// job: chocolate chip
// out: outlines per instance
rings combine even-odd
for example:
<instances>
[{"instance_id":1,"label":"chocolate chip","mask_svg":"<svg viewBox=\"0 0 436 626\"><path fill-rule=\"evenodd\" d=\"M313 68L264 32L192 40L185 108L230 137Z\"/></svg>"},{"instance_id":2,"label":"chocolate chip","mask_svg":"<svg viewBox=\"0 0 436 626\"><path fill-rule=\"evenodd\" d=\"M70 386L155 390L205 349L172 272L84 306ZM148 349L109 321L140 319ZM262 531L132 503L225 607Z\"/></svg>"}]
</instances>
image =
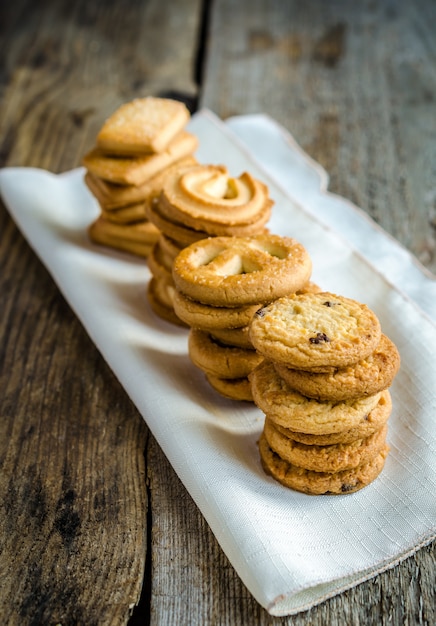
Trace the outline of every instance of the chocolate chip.
<instances>
[{"instance_id":1,"label":"chocolate chip","mask_svg":"<svg viewBox=\"0 0 436 626\"><path fill-rule=\"evenodd\" d=\"M356 488L356 484L345 484L347 483L343 484L342 483L341 490L344 494L345 493L349 492Z\"/></svg>"},{"instance_id":2,"label":"chocolate chip","mask_svg":"<svg viewBox=\"0 0 436 626\"><path fill-rule=\"evenodd\" d=\"M315 344L319 344L323 342L330 342L330 340L328 336L324 333L318 332L315 337L313 337L309 338L310 343Z\"/></svg>"},{"instance_id":3,"label":"chocolate chip","mask_svg":"<svg viewBox=\"0 0 436 626\"><path fill-rule=\"evenodd\" d=\"M255 315L259 317L264 317L266 312L264 306L256 311Z\"/></svg>"}]
</instances>

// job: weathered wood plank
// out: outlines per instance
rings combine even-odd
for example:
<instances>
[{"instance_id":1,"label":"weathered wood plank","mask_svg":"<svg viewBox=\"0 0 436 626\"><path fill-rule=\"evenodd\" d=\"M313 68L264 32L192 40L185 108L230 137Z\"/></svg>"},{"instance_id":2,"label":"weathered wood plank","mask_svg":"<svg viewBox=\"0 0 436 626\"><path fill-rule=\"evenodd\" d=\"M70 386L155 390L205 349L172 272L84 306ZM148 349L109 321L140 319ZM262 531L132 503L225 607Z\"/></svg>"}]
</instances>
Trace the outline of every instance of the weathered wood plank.
<instances>
[{"instance_id":1,"label":"weathered wood plank","mask_svg":"<svg viewBox=\"0 0 436 626\"><path fill-rule=\"evenodd\" d=\"M267 112L285 126L309 154L322 164L330 174L332 190L356 203L415 254L429 268L436 272L436 192L435 183L436 143L436 87L434 26L436 19L436 4L430 0L419 0L413 3L368 0L358 3L307 1L255 0L249 3L223 0L213 6L211 26L201 102L222 117L249 112Z\"/></svg>"},{"instance_id":2,"label":"weathered wood plank","mask_svg":"<svg viewBox=\"0 0 436 626\"><path fill-rule=\"evenodd\" d=\"M11 624L125 624L140 594L147 550L147 502L145 482L147 427L64 301L58 289L0 205L0 385L3 391L0 400L0 623ZM173 7L169 18L166 5L156 0L146 2L85 2L17 0L13 3L2 3L0 20L1 98L0 108L1 166L35 166L58 172L77 167L105 117L124 101L144 95L176 90L195 101L194 68L200 13L199 0L184 0Z\"/></svg>"},{"instance_id":3,"label":"weathered wood plank","mask_svg":"<svg viewBox=\"0 0 436 626\"><path fill-rule=\"evenodd\" d=\"M434 25L436 16L434 3L424 0L415 3L371 2L354 3L313 1L304 3L258 0L248 3L223 0L213 5L200 105L210 108L223 118L231 115L266 112L283 124L311 156L325 167L331 178L331 190L355 202L414 253L429 269L436 270L435 172L436 156L436 90ZM434 542L394 569L293 618L269 621L263 612L260 623L324 624L431 624L435 619L436 546Z\"/></svg>"}]
</instances>

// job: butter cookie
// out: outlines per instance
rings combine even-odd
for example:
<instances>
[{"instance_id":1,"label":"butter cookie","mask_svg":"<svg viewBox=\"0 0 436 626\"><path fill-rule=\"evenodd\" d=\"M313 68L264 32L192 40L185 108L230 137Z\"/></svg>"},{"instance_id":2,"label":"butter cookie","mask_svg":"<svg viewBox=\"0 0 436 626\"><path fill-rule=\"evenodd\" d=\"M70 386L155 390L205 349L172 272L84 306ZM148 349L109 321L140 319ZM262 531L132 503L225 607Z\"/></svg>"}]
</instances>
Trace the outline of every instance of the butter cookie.
<instances>
[{"instance_id":1,"label":"butter cookie","mask_svg":"<svg viewBox=\"0 0 436 626\"><path fill-rule=\"evenodd\" d=\"M366 358L375 350L381 339L381 326L376 314L364 304L352 299L326 292L318 293L292 294L276 300L258 311L251 321L250 335L253 345L260 353L276 362L283 363L291 368L313 371L320 367L327 368L345 367Z\"/></svg>"},{"instance_id":2,"label":"butter cookie","mask_svg":"<svg viewBox=\"0 0 436 626\"><path fill-rule=\"evenodd\" d=\"M395 344L383 333L380 341L372 354L353 365L336 369L325 373L315 373L302 370L291 369L282 363L275 363L274 366L277 372L287 383L290 387L306 396L320 400L332 401L340 401L374 394L388 388L391 384L400 367L400 356Z\"/></svg>"},{"instance_id":3,"label":"butter cookie","mask_svg":"<svg viewBox=\"0 0 436 626\"><path fill-rule=\"evenodd\" d=\"M184 248L175 259L173 267L173 277L176 288L191 299L214 306L241 306L258 302L268 302L285 294L296 291L305 285L310 277L312 266L310 257L304 246L292 238L266 234L247 238L227 237L211 237Z\"/></svg>"},{"instance_id":4,"label":"butter cookie","mask_svg":"<svg viewBox=\"0 0 436 626\"><path fill-rule=\"evenodd\" d=\"M319 472L302 468L291 464L284 460L271 449L263 432L259 441L259 449L261 461L264 471L286 487L311 495L325 495L329 494L336 495L353 493L365 487L375 480L382 470L390 448L386 443L379 453L371 460L355 468L336 472Z\"/></svg>"},{"instance_id":5,"label":"butter cookie","mask_svg":"<svg viewBox=\"0 0 436 626\"><path fill-rule=\"evenodd\" d=\"M120 106L103 124L97 136L97 145L104 153L118 155L130 155L161 152L166 149L168 145L185 126L190 118L190 113L185 104L175 100L150 96L143 98L137 98Z\"/></svg>"},{"instance_id":6,"label":"butter cookie","mask_svg":"<svg viewBox=\"0 0 436 626\"><path fill-rule=\"evenodd\" d=\"M321 435L342 432L354 428L375 408L379 401L381 393L362 398L339 402L322 402L309 398L290 388L287 384L277 373L271 361L264 359L249 375L255 404L275 423L295 431L317 435Z\"/></svg>"},{"instance_id":7,"label":"butter cookie","mask_svg":"<svg viewBox=\"0 0 436 626\"><path fill-rule=\"evenodd\" d=\"M369 461L377 455L385 445L387 430L386 425L365 439L360 439L347 443L323 445L307 445L287 437L277 429L271 420L266 419L264 427L264 434L270 448L284 460L291 464L310 470L320 472L335 472L352 469Z\"/></svg>"}]
</instances>

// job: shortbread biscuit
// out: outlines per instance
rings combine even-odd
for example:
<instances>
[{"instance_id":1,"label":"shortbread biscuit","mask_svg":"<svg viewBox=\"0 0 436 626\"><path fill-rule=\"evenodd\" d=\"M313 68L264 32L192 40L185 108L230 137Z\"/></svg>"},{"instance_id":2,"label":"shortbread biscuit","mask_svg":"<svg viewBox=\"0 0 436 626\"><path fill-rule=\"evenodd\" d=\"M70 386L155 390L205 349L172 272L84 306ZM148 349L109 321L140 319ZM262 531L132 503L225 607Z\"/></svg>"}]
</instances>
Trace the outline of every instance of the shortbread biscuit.
<instances>
[{"instance_id":1,"label":"shortbread biscuit","mask_svg":"<svg viewBox=\"0 0 436 626\"><path fill-rule=\"evenodd\" d=\"M268 302L287 293L296 291L307 283L312 269L310 256L304 246L292 238L268 234L247 238L225 237L212 237L198 242L183 249L175 259L173 267L173 277L177 289L192 299L214 306L238 306L262 302Z\"/></svg>"},{"instance_id":2,"label":"shortbread biscuit","mask_svg":"<svg viewBox=\"0 0 436 626\"><path fill-rule=\"evenodd\" d=\"M184 246L172 239L168 237L162 233L159 239L159 245L162 255L165 256L167 264L172 267L175 258Z\"/></svg>"},{"instance_id":3,"label":"shortbread biscuit","mask_svg":"<svg viewBox=\"0 0 436 626\"><path fill-rule=\"evenodd\" d=\"M175 171L179 171L197 164L197 161L194 156L187 156L166 167L141 185L124 185L113 183L98 177L88 171L85 174L85 182L90 191L97 199L102 209L108 211L119 209L119 208L138 203L150 202L161 193L166 176L167 176Z\"/></svg>"},{"instance_id":4,"label":"shortbread biscuit","mask_svg":"<svg viewBox=\"0 0 436 626\"><path fill-rule=\"evenodd\" d=\"M266 186L246 172L237 178L231 177L226 167L218 165L198 165L180 174L176 173L167 177L159 202L161 213L170 220L181 223L191 228L205 230L215 236L235 234L234 227L242 227L248 229L254 226L257 231L269 220L273 203ZM228 231L232 226L232 234Z\"/></svg>"},{"instance_id":5,"label":"shortbread biscuit","mask_svg":"<svg viewBox=\"0 0 436 626\"><path fill-rule=\"evenodd\" d=\"M167 147L163 152L133 157L123 157L107 156L98 148L94 148L84 156L82 162L85 168L95 176L104 180L123 185L133 185L140 186L157 174L177 161L194 153L198 145L198 139L192 134L183 130Z\"/></svg>"},{"instance_id":6,"label":"shortbread biscuit","mask_svg":"<svg viewBox=\"0 0 436 626\"><path fill-rule=\"evenodd\" d=\"M247 327L253 315L259 307L259 304L240 306L242 307L218 307L207 305L191 299L177 290L174 297L174 309L179 317L192 327L210 331Z\"/></svg>"},{"instance_id":7,"label":"shortbread biscuit","mask_svg":"<svg viewBox=\"0 0 436 626\"><path fill-rule=\"evenodd\" d=\"M161 254L161 250L159 246L159 240L152 248L148 257L148 266L152 275L156 277L164 279L169 284L174 285L172 277L171 266L167 266L165 257ZM172 297L172 302L174 299L174 294ZM174 290L173 290L175 295L175 288Z\"/></svg>"},{"instance_id":8,"label":"shortbread biscuit","mask_svg":"<svg viewBox=\"0 0 436 626\"><path fill-rule=\"evenodd\" d=\"M157 316L166 321L177 326L186 327L183 321L178 318L174 312L172 305L172 285L161 278L152 277L148 283L147 292L147 297L152 310Z\"/></svg>"},{"instance_id":9,"label":"shortbread biscuit","mask_svg":"<svg viewBox=\"0 0 436 626\"><path fill-rule=\"evenodd\" d=\"M339 368L327 373L313 373L301 370L291 369L281 363L275 363L275 367L278 373L288 384L292 388L306 396L320 400L333 401L338 401L371 395L388 388L396 375L400 366L400 356L394 343L386 336L382 334L381 340L373 353L358 363L347 367Z\"/></svg>"},{"instance_id":10,"label":"shortbread biscuit","mask_svg":"<svg viewBox=\"0 0 436 626\"><path fill-rule=\"evenodd\" d=\"M200 369L206 373L221 378L244 378L259 364L262 358L257 352L251 349L245 349L221 344L215 340L206 332L195 329L191 329L189 333L188 346L189 355L193 363Z\"/></svg>"},{"instance_id":11,"label":"shortbread biscuit","mask_svg":"<svg viewBox=\"0 0 436 626\"><path fill-rule=\"evenodd\" d=\"M293 465L309 470L320 472L336 472L353 469L377 456L385 444L387 431L386 425L365 439L360 439L347 443L324 445L307 445L288 438L279 431L271 420L265 419L264 434L270 448L284 460Z\"/></svg>"},{"instance_id":12,"label":"shortbread biscuit","mask_svg":"<svg viewBox=\"0 0 436 626\"><path fill-rule=\"evenodd\" d=\"M147 221L137 223L128 225L117 224L110 222L100 215L88 228L88 233L91 240L95 243L140 256L144 257L148 257L151 249L159 236L159 232L154 225Z\"/></svg>"},{"instance_id":13,"label":"shortbread biscuit","mask_svg":"<svg viewBox=\"0 0 436 626\"><path fill-rule=\"evenodd\" d=\"M226 379L208 374L205 375L210 385L221 395L227 398L234 400L252 402L251 387L248 378Z\"/></svg>"},{"instance_id":14,"label":"shortbread biscuit","mask_svg":"<svg viewBox=\"0 0 436 626\"><path fill-rule=\"evenodd\" d=\"M186 227L182 224L171 221L166 218L160 213L158 200L146 205L148 219L168 238L177 242L180 246L185 247L209 237L208 233L204 231L196 230Z\"/></svg>"},{"instance_id":15,"label":"shortbread biscuit","mask_svg":"<svg viewBox=\"0 0 436 626\"><path fill-rule=\"evenodd\" d=\"M239 328L217 329L209 331L212 337L216 340L226 345L230 345L247 349L253 349L249 335L249 326Z\"/></svg>"},{"instance_id":16,"label":"shortbread biscuit","mask_svg":"<svg viewBox=\"0 0 436 626\"><path fill-rule=\"evenodd\" d=\"M249 374L254 402L274 423L298 432L320 435L342 432L356 427L375 407L379 401L381 394L379 393L372 396L341 402L321 402L307 397L291 389L277 373L272 362L265 359Z\"/></svg>"},{"instance_id":17,"label":"shortbread biscuit","mask_svg":"<svg viewBox=\"0 0 436 626\"><path fill-rule=\"evenodd\" d=\"M107 211L102 208L101 215L107 220L119 224L130 224L141 221L148 221L144 202L126 206L113 210Z\"/></svg>"},{"instance_id":18,"label":"shortbread biscuit","mask_svg":"<svg viewBox=\"0 0 436 626\"><path fill-rule=\"evenodd\" d=\"M354 428L336 433L321 435L316 435L294 431L274 423L275 428L285 436L301 443L308 445L325 446L337 444L345 444L350 443L359 439L364 439L370 436L375 432L379 430L388 422L392 409L392 403L389 391L385 390L381 394L378 404L367 415L366 414Z\"/></svg>"},{"instance_id":19,"label":"shortbread biscuit","mask_svg":"<svg viewBox=\"0 0 436 626\"><path fill-rule=\"evenodd\" d=\"M151 97L135 99L122 105L106 120L97 136L97 145L104 153L118 155L133 155L154 152L162 152L174 138L185 126L189 120L191 114L184 103L170 99Z\"/></svg>"},{"instance_id":20,"label":"shortbread biscuit","mask_svg":"<svg viewBox=\"0 0 436 626\"><path fill-rule=\"evenodd\" d=\"M311 495L336 495L353 493L365 487L375 480L382 470L390 448L386 443L379 454L370 461L350 470L346 470L338 472L316 472L293 465L282 459L270 448L263 432L259 441L259 448L261 460L264 471L284 486Z\"/></svg>"},{"instance_id":21,"label":"shortbread biscuit","mask_svg":"<svg viewBox=\"0 0 436 626\"><path fill-rule=\"evenodd\" d=\"M345 367L364 359L372 353L380 342L381 334L381 326L376 314L364 304L345 297L326 292L297 295L293 294L283 297L260 309L252 319L250 331L251 341L257 350L265 356L275 361L283 363L293 369L312 370L317 367Z\"/></svg>"}]
</instances>

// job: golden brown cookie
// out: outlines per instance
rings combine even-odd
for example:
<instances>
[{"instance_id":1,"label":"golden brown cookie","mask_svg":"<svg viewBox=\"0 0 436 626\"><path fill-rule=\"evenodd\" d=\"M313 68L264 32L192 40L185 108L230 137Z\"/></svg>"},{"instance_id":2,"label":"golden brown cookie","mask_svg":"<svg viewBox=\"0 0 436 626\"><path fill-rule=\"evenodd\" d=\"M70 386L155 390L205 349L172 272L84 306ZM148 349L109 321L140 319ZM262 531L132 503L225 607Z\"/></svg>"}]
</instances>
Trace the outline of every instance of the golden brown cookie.
<instances>
[{"instance_id":1,"label":"golden brown cookie","mask_svg":"<svg viewBox=\"0 0 436 626\"><path fill-rule=\"evenodd\" d=\"M338 368L326 373L314 373L301 370L294 370L281 363L274 363L277 372L287 383L290 387L309 397L321 400L332 401L338 401L371 395L388 388L391 384L398 371L400 364L400 356L394 343L386 336L382 335L380 342L372 354L355 364L347 367Z\"/></svg>"},{"instance_id":2,"label":"golden brown cookie","mask_svg":"<svg viewBox=\"0 0 436 626\"><path fill-rule=\"evenodd\" d=\"M151 249L159 236L159 232L154 225L147 221L126 225L113 223L100 216L91 224L88 230L90 239L95 243L140 256L145 257L149 255Z\"/></svg>"},{"instance_id":3,"label":"golden brown cookie","mask_svg":"<svg viewBox=\"0 0 436 626\"><path fill-rule=\"evenodd\" d=\"M167 177L159 203L161 213L168 219L198 230L203 230L214 236L257 234L270 218L272 202L266 186L246 172L237 178L231 177L226 167L218 165L198 165L184 172L175 174ZM239 228L238 233L234 228Z\"/></svg>"},{"instance_id":4,"label":"golden brown cookie","mask_svg":"<svg viewBox=\"0 0 436 626\"><path fill-rule=\"evenodd\" d=\"M364 304L352 299L326 292L319 293L293 294L279 299L260 309L252 319L250 331L251 340L256 349L266 357L295 369L313 370L318 367L324 368L345 367L364 359L372 353L380 342L381 334L381 326L376 314Z\"/></svg>"},{"instance_id":5,"label":"golden brown cookie","mask_svg":"<svg viewBox=\"0 0 436 626\"><path fill-rule=\"evenodd\" d=\"M273 422L291 430L316 435L321 435L342 432L356 427L378 404L381 393L362 398L339 402L322 402L308 398L290 388L287 384L277 373L272 362L265 359L249 374L254 402Z\"/></svg>"},{"instance_id":6,"label":"golden brown cookie","mask_svg":"<svg viewBox=\"0 0 436 626\"><path fill-rule=\"evenodd\" d=\"M177 289L192 299L214 306L241 306L258 302L268 302L286 293L295 292L308 282L312 267L310 256L304 247L294 239L276 235L266 234L248 238L226 237L212 237L198 242L183 249L175 259L173 267L173 277Z\"/></svg>"},{"instance_id":7,"label":"golden brown cookie","mask_svg":"<svg viewBox=\"0 0 436 626\"><path fill-rule=\"evenodd\" d=\"M217 392L223 396L234 400L252 402L251 388L248 379L249 378L226 379L208 374L205 375L209 383Z\"/></svg>"},{"instance_id":8,"label":"golden brown cookie","mask_svg":"<svg viewBox=\"0 0 436 626\"><path fill-rule=\"evenodd\" d=\"M174 308L178 316L192 327L212 331L223 329L224 330L236 328L246 327L250 321L255 311L259 308L258 304L235 307L217 307L201 303L192 299L177 291L174 297Z\"/></svg>"},{"instance_id":9,"label":"golden brown cookie","mask_svg":"<svg viewBox=\"0 0 436 626\"><path fill-rule=\"evenodd\" d=\"M172 277L171 265L168 266L167 262L167 258L162 254L162 250L159 244L160 238L152 248L148 257L148 266L153 276L158 277L164 278L169 284L174 285ZM174 288L174 294L171 299L174 300L175 290Z\"/></svg>"},{"instance_id":10,"label":"golden brown cookie","mask_svg":"<svg viewBox=\"0 0 436 626\"><path fill-rule=\"evenodd\" d=\"M175 171L179 171L198 163L194 156L188 156L175 162L159 172L141 185L124 185L113 183L98 177L88 171L85 174L85 182L90 191L97 199L102 209L108 211L115 210L125 206L140 203L149 202L159 195L162 189L166 176Z\"/></svg>"},{"instance_id":11,"label":"golden brown cookie","mask_svg":"<svg viewBox=\"0 0 436 626\"><path fill-rule=\"evenodd\" d=\"M221 344L212 338L209 333L195 329L191 329L189 333L188 345L189 355L193 363L200 369L206 373L219 378L245 378L262 359L262 357L252 349L245 349Z\"/></svg>"},{"instance_id":12,"label":"golden brown cookie","mask_svg":"<svg viewBox=\"0 0 436 626\"><path fill-rule=\"evenodd\" d=\"M98 148L94 148L84 156L82 162L85 168L95 176L113 183L124 185L133 185L140 186L157 174L177 161L194 153L198 145L198 139L192 134L183 130L167 147L163 152L131 157L123 157L107 156Z\"/></svg>"},{"instance_id":13,"label":"golden brown cookie","mask_svg":"<svg viewBox=\"0 0 436 626\"><path fill-rule=\"evenodd\" d=\"M390 448L386 443L379 454L369 461L355 468L338 472L318 472L306 469L293 465L282 459L270 448L263 432L259 441L259 450L264 471L286 487L312 495L325 495L329 494L336 495L353 493L365 487L375 480L382 470Z\"/></svg>"},{"instance_id":14,"label":"golden brown cookie","mask_svg":"<svg viewBox=\"0 0 436 626\"><path fill-rule=\"evenodd\" d=\"M369 461L377 455L385 445L387 430L386 425L365 439L360 439L347 443L323 445L307 445L287 437L277 429L271 420L265 419L264 434L270 448L284 460L291 464L310 470L320 472L335 472L352 469Z\"/></svg>"},{"instance_id":15,"label":"golden brown cookie","mask_svg":"<svg viewBox=\"0 0 436 626\"><path fill-rule=\"evenodd\" d=\"M161 214L158 201L155 201L147 205L147 217L158 229L162 233L169 239L174 241L183 248L201 240L206 238L210 235L206 232L185 227L183 224L177 223L167 219Z\"/></svg>"},{"instance_id":16,"label":"golden brown cookie","mask_svg":"<svg viewBox=\"0 0 436 626\"><path fill-rule=\"evenodd\" d=\"M190 117L189 111L183 103L175 100L155 97L136 98L122 105L106 120L97 136L97 145L104 153L118 155L131 155L155 152L162 152L187 123Z\"/></svg>"},{"instance_id":17,"label":"golden brown cookie","mask_svg":"<svg viewBox=\"0 0 436 626\"><path fill-rule=\"evenodd\" d=\"M112 210L109 211L102 208L101 215L108 221L118 224L130 224L142 221L148 221L144 202L135 204L129 205Z\"/></svg>"},{"instance_id":18,"label":"golden brown cookie","mask_svg":"<svg viewBox=\"0 0 436 626\"><path fill-rule=\"evenodd\" d=\"M166 263L172 267L175 258L180 251L183 247L182 245L163 234L162 233L159 239L159 245L162 253L166 258Z\"/></svg>"},{"instance_id":19,"label":"golden brown cookie","mask_svg":"<svg viewBox=\"0 0 436 626\"><path fill-rule=\"evenodd\" d=\"M177 326L186 327L182 320L179 319L174 312L172 305L172 292L173 288L171 283L166 282L164 278L159 277L159 278L152 277L148 283L147 292L147 298L154 313L162 319Z\"/></svg>"},{"instance_id":20,"label":"golden brown cookie","mask_svg":"<svg viewBox=\"0 0 436 626\"><path fill-rule=\"evenodd\" d=\"M222 343L227 345L231 345L247 349L253 349L250 339L249 334L249 328L250 327L246 326L241 328L215 329L209 331L212 337Z\"/></svg>"},{"instance_id":21,"label":"golden brown cookie","mask_svg":"<svg viewBox=\"0 0 436 626\"><path fill-rule=\"evenodd\" d=\"M286 437L307 445L316 445L320 446L339 444L346 444L361 439L365 439L383 427L388 422L392 409L392 403L389 391L385 390L381 394L378 404L366 415L364 415L359 423L354 428L336 433L321 435L316 435L294 431L274 423L275 428Z\"/></svg>"}]
</instances>

